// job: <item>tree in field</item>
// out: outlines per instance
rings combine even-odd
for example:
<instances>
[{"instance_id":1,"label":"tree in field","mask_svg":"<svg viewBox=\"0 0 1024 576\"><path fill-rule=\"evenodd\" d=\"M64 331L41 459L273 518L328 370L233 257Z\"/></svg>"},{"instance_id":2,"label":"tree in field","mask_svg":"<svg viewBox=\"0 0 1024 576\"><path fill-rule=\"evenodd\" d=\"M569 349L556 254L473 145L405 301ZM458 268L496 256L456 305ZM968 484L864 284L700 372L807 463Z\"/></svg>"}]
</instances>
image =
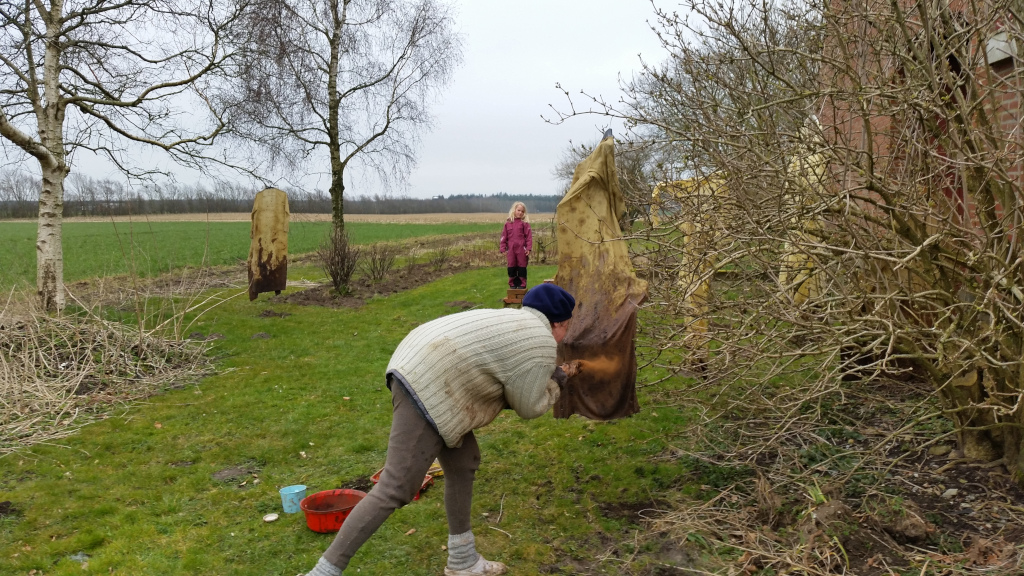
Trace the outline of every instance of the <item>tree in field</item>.
<instances>
[{"instance_id":1,"label":"tree in field","mask_svg":"<svg viewBox=\"0 0 1024 576\"><path fill-rule=\"evenodd\" d=\"M626 104L602 103L601 112L656 131L654 141L675 147L676 192L670 219L647 236L652 277L652 302L662 310L647 328L662 365L679 373L687 366L678 357L706 356L704 385L734 384L746 406L798 420L814 418L815 410L802 408L854 379L903 376L927 380L955 429L959 448L967 457L1006 465L1021 481L1024 464L1024 152L1018 129L1024 113L1024 79L1014 64L1023 35L1017 2L1009 0L955 3L902 0L895 2L712 2L688 0L680 10L689 17L660 13L660 28L670 60L649 68L632 83ZM710 326L707 338L688 338L695 326ZM694 305L692 295L710 284L707 300Z\"/></svg>"},{"instance_id":2,"label":"tree in field","mask_svg":"<svg viewBox=\"0 0 1024 576\"><path fill-rule=\"evenodd\" d=\"M49 0L29 0L21 2L0 1L0 145L20 151L38 162L41 176L37 241L37 291L44 309L60 310L65 304L61 234L65 177L71 172L76 151L87 150L107 158L128 174L139 172L125 161L125 155L145 146L167 151L178 161L194 165L224 124L205 93L207 79L220 72L231 55L224 50L224 28L239 12L235 3L194 0Z\"/></svg>"},{"instance_id":3,"label":"tree in field","mask_svg":"<svg viewBox=\"0 0 1024 576\"><path fill-rule=\"evenodd\" d=\"M401 178L414 161L415 136L430 123L429 105L448 82L461 59L461 43L454 31L450 7L435 0L258 0L258 5L236 30L235 41L246 48L247 60L241 68L231 96L239 104L232 117L240 135L281 166L289 168L329 166L334 228L344 228L345 171L357 160L386 178Z\"/></svg>"}]
</instances>

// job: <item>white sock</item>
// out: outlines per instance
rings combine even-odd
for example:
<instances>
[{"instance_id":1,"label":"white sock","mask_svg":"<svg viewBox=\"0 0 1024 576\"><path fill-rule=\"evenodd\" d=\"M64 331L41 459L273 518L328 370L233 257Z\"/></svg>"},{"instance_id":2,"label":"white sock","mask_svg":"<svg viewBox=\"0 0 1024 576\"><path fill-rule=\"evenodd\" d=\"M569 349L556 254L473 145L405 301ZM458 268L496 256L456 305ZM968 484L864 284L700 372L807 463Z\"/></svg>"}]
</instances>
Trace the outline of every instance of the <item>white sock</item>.
<instances>
[{"instance_id":1,"label":"white sock","mask_svg":"<svg viewBox=\"0 0 1024 576\"><path fill-rule=\"evenodd\" d=\"M306 576L342 576L342 570L332 564L322 557L321 557L312 570L306 573Z\"/></svg>"},{"instance_id":2,"label":"white sock","mask_svg":"<svg viewBox=\"0 0 1024 576\"><path fill-rule=\"evenodd\" d=\"M475 538L471 530L464 533L456 535L449 535L448 542L448 554L449 552L447 567L453 570L466 570L473 567L477 562L480 557L475 548Z\"/></svg>"}]
</instances>

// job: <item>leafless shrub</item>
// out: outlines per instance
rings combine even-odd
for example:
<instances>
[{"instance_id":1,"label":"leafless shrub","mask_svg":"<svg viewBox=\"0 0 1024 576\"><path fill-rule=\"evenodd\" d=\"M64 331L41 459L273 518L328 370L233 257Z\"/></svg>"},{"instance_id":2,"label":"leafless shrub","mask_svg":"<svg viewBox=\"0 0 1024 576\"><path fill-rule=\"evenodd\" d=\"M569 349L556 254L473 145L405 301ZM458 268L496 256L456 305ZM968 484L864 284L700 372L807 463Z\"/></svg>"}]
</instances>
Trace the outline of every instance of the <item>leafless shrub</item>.
<instances>
[{"instance_id":1,"label":"leafless shrub","mask_svg":"<svg viewBox=\"0 0 1024 576\"><path fill-rule=\"evenodd\" d=\"M438 271L451 262L455 254L455 247L453 243L449 242L445 242L432 251L427 254L427 259L432 269Z\"/></svg>"},{"instance_id":2,"label":"leafless shrub","mask_svg":"<svg viewBox=\"0 0 1024 576\"><path fill-rule=\"evenodd\" d=\"M814 388L819 404L808 407L797 390L787 393L783 405L794 413L787 419L766 408L755 394L749 397L763 414L735 414L724 421L722 412L708 413L677 433L690 449L670 448L660 459L679 460L713 486L703 486L709 500L685 500L673 509L647 512L649 530L703 545L710 554L735 547L748 552L738 561L735 556L716 558L714 574L733 573L722 567L736 566L738 575L771 566L779 574L860 574L865 557L847 556L851 542L875 542L870 554L894 567L930 562L935 574L1017 574L1024 565L1024 554L1013 536L1003 539L1001 527L980 522L965 534L963 525L930 525L926 518L942 515L943 504L934 504L942 490L919 487L958 486L961 496L979 503L1001 522L1016 526L1023 521L1018 489L1010 483L964 487L960 481L966 470L988 471L986 465L928 455L937 446L948 450L955 439L952 425L942 415L941 405L924 383L861 382L831 389ZM986 542L995 552L978 560L978 550L965 550L969 540ZM716 386L701 386L703 392L724 397L735 393L721 380ZM937 553L945 536L965 542L964 547Z\"/></svg>"},{"instance_id":3,"label":"leafless shrub","mask_svg":"<svg viewBox=\"0 0 1024 576\"><path fill-rule=\"evenodd\" d=\"M420 251L418 247L414 243L407 246L406 256L406 260L405 262L407 267L413 267L417 264Z\"/></svg>"},{"instance_id":4,"label":"leafless shrub","mask_svg":"<svg viewBox=\"0 0 1024 576\"><path fill-rule=\"evenodd\" d=\"M352 275L357 268L361 257L361 250L350 244L348 234L343 230L333 229L321 243L316 252L316 258L321 268L330 279L333 287L340 294L348 293L348 285Z\"/></svg>"},{"instance_id":5,"label":"leafless shrub","mask_svg":"<svg viewBox=\"0 0 1024 576\"><path fill-rule=\"evenodd\" d=\"M547 263L556 263L558 258L557 243L555 236L555 229L556 229L554 217L545 225L538 225L534 228L533 251L531 255L531 261L534 263L546 264Z\"/></svg>"},{"instance_id":6,"label":"leafless shrub","mask_svg":"<svg viewBox=\"0 0 1024 576\"><path fill-rule=\"evenodd\" d=\"M394 245L383 243L376 243L365 249L362 258L362 269L364 273L373 283L384 281L394 267L399 251L398 247Z\"/></svg>"},{"instance_id":7,"label":"leafless shrub","mask_svg":"<svg viewBox=\"0 0 1024 576\"><path fill-rule=\"evenodd\" d=\"M487 248L477 243L475 243L463 249L463 257L464 261L473 266L481 265L487 258Z\"/></svg>"},{"instance_id":8,"label":"leafless shrub","mask_svg":"<svg viewBox=\"0 0 1024 576\"><path fill-rule=\"evenodd\" d=\"M960 452L978 466L1007 467L1018 484L1024 476L1021 427L1024 420L1024 251L1019 224L1024 221L1024 149L1018 136L1024 86L1014 50L1024 36L1014 1L966 2L821 3L687 0L677 13L658 14L668 59L638 75L625 102L595 102L607 114L649 131L650 143L664 147L665 174L650 205L650 224L637 241L651 293L641 324L642 357L677 405L699 407L699 424L686 430L685 441L700 444L699 456L719 462L778 463L761 488L797 487L825 477L848 480L856 468L883 478L891 471L865 458L912 431L930 442L955 437ZM780 573L826 574L845 569L835 546L778 546L753 515L758 503L724 493L699 511L681 505L682 534L704 521L717 542L744 549L774 549L763 566ZM854 396L853 381L897 388L926 383L928 412L900 422L889 435L872 437L869 446L826 437L826 427L869 428L833 406L879 406L876 420L889 422L889 394Z\"/></svg>"},{"instance_id":9,"label":"leafless shrub","mask_svg":"<svg viewBox=\"0 0 1024 576\"><path fill-rule=\"evenodd\" d=\"M504 265L505 258L500 254L497 241L485 241L475 243L463 250L464 260L474 266L493 266Z\"/></svg>"},{"instance_id":10,"label":"leafless shrub","mask_svg":"<svg viewBox=\"0 0 1024 576\"><path fill-rule=\"evenodd\" d=\"M642 238L648 274L652 275L650 304L659 309L644 328L658 364L675 374L699 370L709 384L728 382L739 394L714 398L762 415L773 413L784 423L801 410L813 410L825 392L842 389L843 381L884 377L927 380L956 426L959 448L973 459L1005 462L1023 478L1024 330L1024 247L1019 234L1024 215L1023 150L1017 128L1024 98L1021 69L997 46L1019 44L1024 37L1015 2L955 3L902 2L861 4L742 1L742 7L690 0L680 14L660 13L669 59L636 78L627 102L602 104L606 113L650 130L649 140L667 150L666 181L652 206L660 215ZM683 392L705 405L708 397L688 388Z\"/></svg>"}]
</instances>

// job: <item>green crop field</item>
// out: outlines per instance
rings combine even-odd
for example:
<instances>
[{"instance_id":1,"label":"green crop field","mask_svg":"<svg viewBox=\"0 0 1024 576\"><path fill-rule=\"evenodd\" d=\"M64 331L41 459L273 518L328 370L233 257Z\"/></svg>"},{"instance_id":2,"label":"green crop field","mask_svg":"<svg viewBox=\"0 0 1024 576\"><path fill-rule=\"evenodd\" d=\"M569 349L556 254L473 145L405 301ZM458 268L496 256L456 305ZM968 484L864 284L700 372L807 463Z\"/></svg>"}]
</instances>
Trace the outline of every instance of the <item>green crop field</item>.
<instances>
[{"instance_id":1,"label":"green crop field","mask_svg":"<svg viewBox=\"0 0 1024 576\"><path fill-rule=\"evenodd\" d=\"M453 312L452 300L496 308L505 292L504 268L485 268L454 275L410 291L370 299L363 307L333 309L234 299L208 312L192 329L223 334L210 351L219 373L153 397L141 405L120 408L71 437L0 457L0 501L8 506L0 518L0 574L38 575L127 574L141 576L197 574L214 576L291 575L311 569L334 535L310 532L300 512L266 524L263 515L282 512L279 487L305 483L311 492L364 482L384 463L392 405L382 377L394 347L416 325ZM688 463L670 457L666 434L681 427L687 416L686 407L657 406L657 385L639 389L642 411L631 418L609 422L543 417L526 422L507 410L477 434L483 455L473 500L473 527L481 553L509 564L512 574L624 574L622 562L628 557L631 574L654 574L666 569L661 544L645 544L639 514L715 481L702 474L688 475ZM447 538L442 478L417 501L397 511L355 557L346 574L432 576L443 573ZM531 278L552 277L554 266L531 267Z\"/></svg>"},{"instance_id":2,"label":"green crop field","mask_svg":"<svg viewBox=\"0 0 1024 576\"><path fill-rule=\"evenodd\" d=\"M177 268L188 266L233 264L246 259L248 254L250 222L121 222L81 223L64 223L63 234L65 282L85 279L134 273L143 277L153 276ZM0 289L34 286L36 269L35 222L2 222L0 226ZM429 224L355 223L345 225L356 244L403 240L416 237L493 232L496 242L501 228L494 224L465 224L459 223ZM289 253L299 254L313 251L329 230L329 222L292 222L289 231Z\"/></svg>"}]
</instances>

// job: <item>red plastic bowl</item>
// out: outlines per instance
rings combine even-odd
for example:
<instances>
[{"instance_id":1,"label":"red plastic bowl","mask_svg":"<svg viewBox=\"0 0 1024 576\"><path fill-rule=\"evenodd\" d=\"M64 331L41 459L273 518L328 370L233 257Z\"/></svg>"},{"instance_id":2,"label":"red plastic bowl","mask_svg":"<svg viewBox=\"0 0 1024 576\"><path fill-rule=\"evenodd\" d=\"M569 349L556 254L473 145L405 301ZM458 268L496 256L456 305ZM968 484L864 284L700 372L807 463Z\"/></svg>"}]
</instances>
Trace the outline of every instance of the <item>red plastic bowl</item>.
<instances>
[{"instance_id":1,"label":"red plastic bowl","mask_svg":"<svg viewBox=\"0 0 1024 576\"><path fill-rule=\"evenodd\" d=\"M413 500L415 501L419 500L421 493L426 490L426 488L434 483L434 478L429 473L425 477L420 489L414 497ZM384 469L380 469L371 478L372 484L377 484Z\"/></svg>"},{"instance_id":2,"label":"red plastic bowl","mask_svg":"<svg viewBox=\"0 0 1024 576\"><path fill-rule=\"evenodd\" d=\"M328 533L338 531L353 508L366 496L365 492L348 489L334 489L336 490L321 491L306 497L300 503L300 508L305 514L307 525L311 530L320 533Z\"/></svg>"}]
</instances>

